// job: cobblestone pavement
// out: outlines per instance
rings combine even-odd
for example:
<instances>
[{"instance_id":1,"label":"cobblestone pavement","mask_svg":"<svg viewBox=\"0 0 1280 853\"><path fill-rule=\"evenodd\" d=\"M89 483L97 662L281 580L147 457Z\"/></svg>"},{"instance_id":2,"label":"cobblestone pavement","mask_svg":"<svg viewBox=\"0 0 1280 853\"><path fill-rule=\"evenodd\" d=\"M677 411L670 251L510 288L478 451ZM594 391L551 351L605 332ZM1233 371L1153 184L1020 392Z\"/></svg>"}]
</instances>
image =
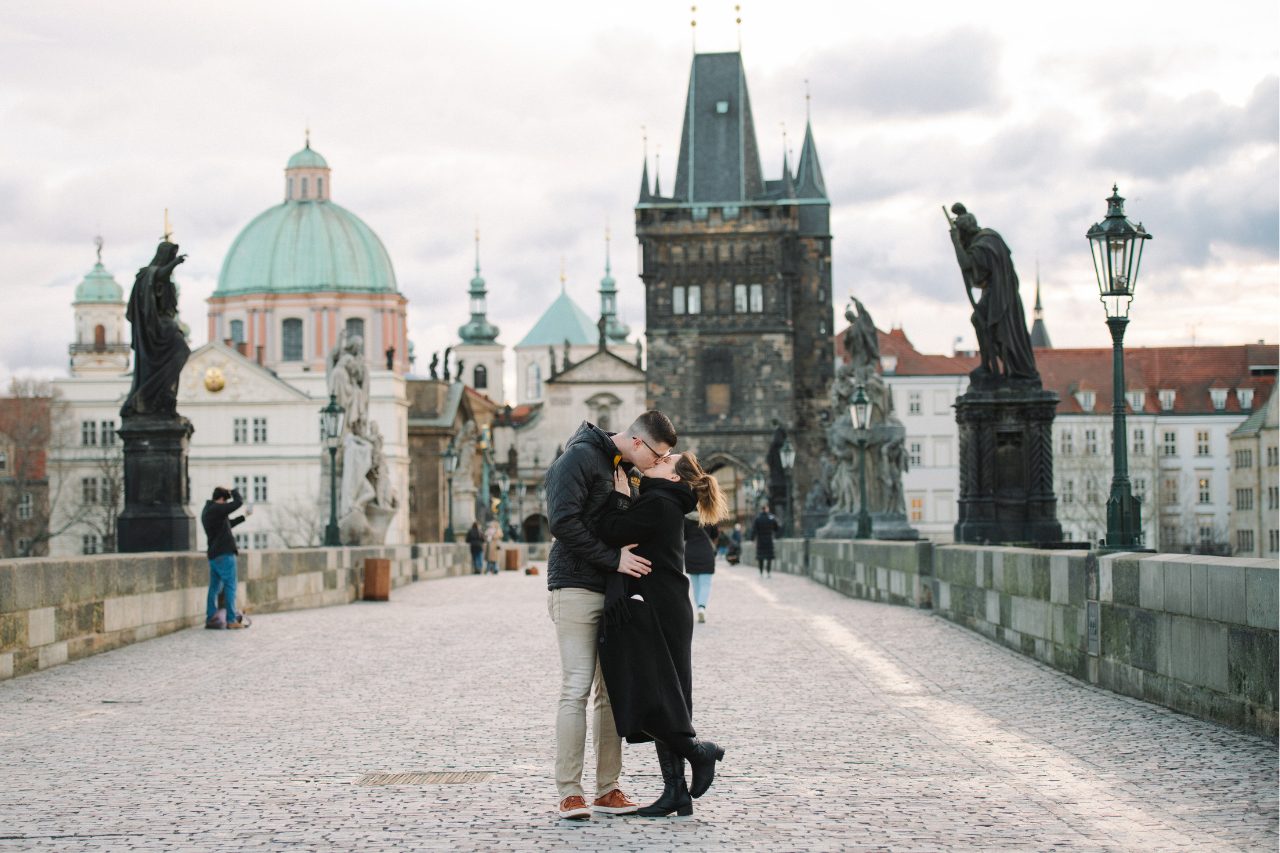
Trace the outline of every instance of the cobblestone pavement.
<instances>
[{"instance_id":1,"label":"cobblestone pavement","mask_svg":"<svg viewBox=\"0 0 1280 853\"><path fill-rule=\"evenodd\" d=\"M190 630L0 684L0 850L761 850L1116 849L1277 849L1277 745L1082 685L923 612L850 600L799 577L758 578L754 569L721 567L715 578L709 618L695 636L695 721L728 751L715 784L688 820L601 817L579 824L555 819L552 737L558 670L543 578L510 573L435 581L393 591L393 601L260 616L248 632ZM661 786L651 746L626 747L623 786L637 799L651 798ZM366 773L483 771L486 780L461 784L368 785L358 782Z\"/></svg>"}]
</instances>

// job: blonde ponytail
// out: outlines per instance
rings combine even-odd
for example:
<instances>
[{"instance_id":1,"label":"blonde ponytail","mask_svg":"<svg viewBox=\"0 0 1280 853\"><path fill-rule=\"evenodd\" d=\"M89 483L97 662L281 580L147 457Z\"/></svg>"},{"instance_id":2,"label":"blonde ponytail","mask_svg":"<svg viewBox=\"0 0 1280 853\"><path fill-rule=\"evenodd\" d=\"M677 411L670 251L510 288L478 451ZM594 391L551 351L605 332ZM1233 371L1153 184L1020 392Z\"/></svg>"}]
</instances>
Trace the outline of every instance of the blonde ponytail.
<instances>
[{"instance_id":1,"label":"blonde ponytail","mask_svg":"<svg viewBox=\"0 0 1280 853\"><path fill-rule=\"evenodd\" d=\"M679 459L674 467L676 473L692 488L697 504L697 510L700 522L705 525L716 524L728 515L727 501L715 478L703 471L695 455L691 452L686 451L681 453Z\"/></svg>"}]
</instances>

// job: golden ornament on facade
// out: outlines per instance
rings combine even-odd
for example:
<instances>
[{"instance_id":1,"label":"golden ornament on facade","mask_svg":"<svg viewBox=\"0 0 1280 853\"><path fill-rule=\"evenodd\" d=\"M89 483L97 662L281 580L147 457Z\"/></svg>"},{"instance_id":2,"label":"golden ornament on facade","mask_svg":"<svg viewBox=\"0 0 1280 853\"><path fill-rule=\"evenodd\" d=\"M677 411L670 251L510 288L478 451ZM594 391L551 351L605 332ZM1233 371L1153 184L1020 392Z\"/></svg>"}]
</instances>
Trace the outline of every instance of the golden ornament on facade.
<instances>
[{"instance_id":1,"label":"golden ornament on facade","mask_svg":"<svg viewBox=\"0 0 1280 853\"><path fill-rule=\"evenodd\" d=\"M209 367L204 374L204 383L205 387L209 392L216 393L222 390L226 384L224 375L221 369L217 367Z\"/></svg>"}]
</instances>

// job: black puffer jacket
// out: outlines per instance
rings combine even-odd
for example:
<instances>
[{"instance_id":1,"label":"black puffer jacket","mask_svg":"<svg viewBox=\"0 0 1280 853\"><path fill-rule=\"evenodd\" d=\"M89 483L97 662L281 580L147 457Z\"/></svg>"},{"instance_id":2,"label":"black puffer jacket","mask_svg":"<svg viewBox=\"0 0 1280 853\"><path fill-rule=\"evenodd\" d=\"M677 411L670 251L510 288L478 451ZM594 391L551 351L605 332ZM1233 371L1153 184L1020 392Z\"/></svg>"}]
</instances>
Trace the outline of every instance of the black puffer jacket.
<instances>
[{"instance_id":1,"label":"black puffer jacket","mask_svg":"<svg viewBox=\"0 0 1280 853\"><path fill-rule=\"evenodd\" d=\"M619 548L606 546L595 532L596 521L607 507L614 492L612 476L619 455L611 436L589 422L584 422L570 439L563 454L548 468L545 480L550 530L555 539L549 554L547 579L548 589L581 588L603 593L608 575L616 571L620 556Z\"/></svg>"}]
</instances>

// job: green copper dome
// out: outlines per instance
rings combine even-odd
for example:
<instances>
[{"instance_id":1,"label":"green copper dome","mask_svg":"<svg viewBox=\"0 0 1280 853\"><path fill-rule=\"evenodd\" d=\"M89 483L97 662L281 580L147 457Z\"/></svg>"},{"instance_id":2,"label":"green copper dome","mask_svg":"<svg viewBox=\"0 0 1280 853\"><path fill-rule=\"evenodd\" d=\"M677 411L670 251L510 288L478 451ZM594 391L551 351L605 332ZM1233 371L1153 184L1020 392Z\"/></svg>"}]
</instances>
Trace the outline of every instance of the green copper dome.
<instances>
[{"instance_id":1,"label":"green copper dome","mask_svg":"<svg viewBox=\"0 0 1280 853\"><path fill-rule=\"evenodd\" d=\"M368 292L395 292L397 288L392 263L383 244L370 228L355 215L331 201L311 200L289 200L260 214L235 239L224 261L214 295L254 292L306 292L330 290Z\"/></svg>"},{"instance_id":2,"label":"green copper dome","mask_svg":"<svg viewBox=\"0 0 1280 853\"><path fill-rule=\"evenodd\" d=\"M518 343L517 347L540 345L561 346L566 340L572 345L596 343L598 336L597 327L591 319L563 290L535 324L528 334Z\"/></svg>"},{"instance_id":3,"label":"green copper dome","mask_svg":"<svg viewBox=\"0 0 1280 853\"><path fill-rule=\"evenodd\" d=\"M317 152L310 148L309 139L306 146L291 157L287 164L286 169L301 168L329 168L326 160Z\"/></svg>"},{"instance_id":4,"label":"green copper dome","mask_svg":"<svg viewBox=\"0 0 1280 853\"><path fill-rule=\"evenodd\" d=\"M120 303L124 301L123 289L99 261L76 288L74 299L75 303Z\"/></svg>"}]
</instances>

